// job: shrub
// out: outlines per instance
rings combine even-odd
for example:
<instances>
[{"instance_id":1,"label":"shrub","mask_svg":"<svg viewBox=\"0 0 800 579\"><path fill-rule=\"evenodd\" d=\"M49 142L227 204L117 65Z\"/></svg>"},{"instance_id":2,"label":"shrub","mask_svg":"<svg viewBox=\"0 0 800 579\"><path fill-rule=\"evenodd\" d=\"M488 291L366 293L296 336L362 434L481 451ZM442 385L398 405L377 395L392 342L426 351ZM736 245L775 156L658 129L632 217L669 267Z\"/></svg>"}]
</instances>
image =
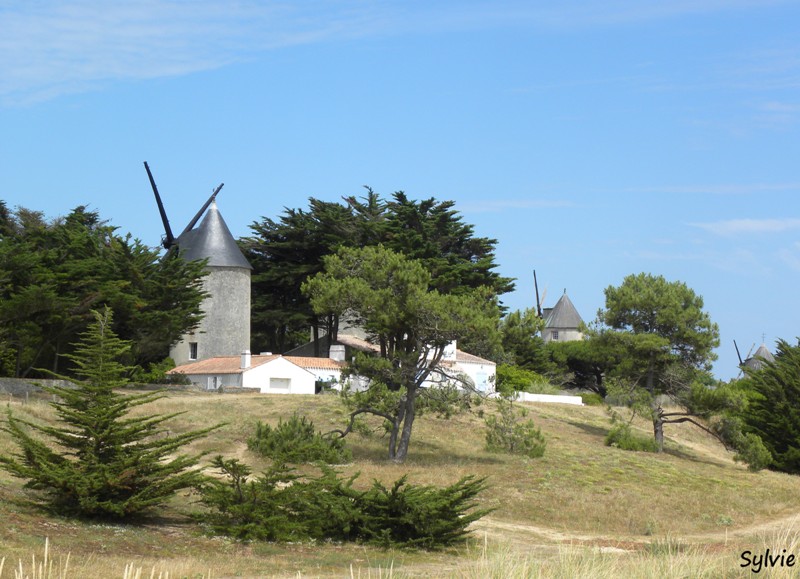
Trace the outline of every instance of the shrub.
<instances>
[{"instance_id":1,"label":"shrub","mask_svg":"<svg viewBox=\"0 0 800 579\"><path fill-rule=\"evenodd\" d=\"M212 534L225 535L241 540L287 541L310 540L354 541L388 546L435 548L450 545L465 537L469 525L490 511L476 509L474 499L485 487L485 479L466 477L454 484L443 488L407 485L405 475L388 489L376 481L366 492L354 489L353 484L358 474L344 480L332 468L321 466L322 473L320 477L300 476L284 466L275 465L260 477L250 480L250 469L235 459L227 460L217 456L212 465L226 475L226 480L209 480L200 488L201 502L209 508L206 512L195 514L195 518L204 523Z\"/></svg>"},{"instance_id":2,"label":"shrub","mask_svg":"<svg viewBox=\"0 0 800 579\"><path fill-rule=\"evenodd\" d=\"M350 450L346 448L344 440L340 438L329 438L316 431L312 422L305 417L294 414L285 422L280 420L278 426L274 428L267 424L257 422L255 435L248 440L248 448L276 461L296 464L301 463L320 461L329 464L339 464L349 462L352 458Z\"/></svg>"},{"instance_id":3,"label":"shrub","mask_svg":"<svg viewBox=\"0 0 800 579\"><path fill-rule=\"evenodd\" d=\"M485 509L468 512L476 506L473 500L485 487L485 479L468 476L447 487L407 485L407 476L403 476L388 489L376 480L371 488L356 500L363 518L359 535L363 541L387 547L393 546L435 548L453 544L467 535L469 525L489 512Z\"/></svg>"},{"instance_id":4,"label":"shrub","mask_svg":"<svg viewBox=\"0 0 800 579\"><path fill-rule=\"evenodd\" d=\"M499 364L496 369L497 383L497 389L503 396L510 396L513 392L522 391L541 394L558 394L562 391L553 385L543 376L533 371L527 370L514 365L504 364Z\"/></svg>"},{"instance_id":5,"label":"shrub","mask_svg":"<svg viewBox=\"0 0 800 579\"><path fill-rule=\"evenodd\" d=\"M524 408L518 414L515 410L511 401L502 398L497 401L499 415L488 416L485 420L486 428L486 449L495 452L505 452L513 454L521 454L530 458L537 458L543 456L546 448L546 441L541 433L540 429L536 428L532 420L523 420L528 413Z\"/></svg>"},{"instance_id":6,"label":"shrub","mask_svg":"<svg viewBox=\"0 0 800 579\"><path fill-rule=\"evenodd\" d=\"M634 433L628 423L616 423L610 430L605 439L605 444L625 450L649 452L658 452L658 446L654 439L649 437L639 435Z\"/></svg>"},{"instance_id":7,"label":"shrub","mask_svg":"<svg viewBox=\"0 0 800 579\"><path fill-rule=\"evenodd\" d=\"M745 463L750 471L755 472L768 467L772 464L773 460L772 455L759 436L752 433L748 433L741 436L738 440L736 449L737 451L734 457L735 461Z\"/></svg>"},{"instance_id":8,"label":"shrub","mask_svg":"<svg viewBox=\"0 0 800 579\"><path fill-rule=\"evenodd\" d=\"M198 487L202 503L209 507L209 511L194 514L195 518L206 525L210 534L229 536L239 540L284 541L293 541L332 537L347 539L355 514L349 494L351 481L342 481L327 471L318 479L309 478L304 480L283 464L275 464L261 476L250 480L250 468L235 459L226 460L219 456L212 461L212 465L228 478L224 481L210 479Z\"/></svg>"},{"instance_id":9,"label":"shrub","mask_svg":"<svg viewBox=\"0 0 800 579\"><path fill-rule=\"evenodd\" d=\"M600 394L596 393L582 393L580 394L583 404L589 406L599 406L605 404L604 398Z\"/></svg>"}]
</instances>

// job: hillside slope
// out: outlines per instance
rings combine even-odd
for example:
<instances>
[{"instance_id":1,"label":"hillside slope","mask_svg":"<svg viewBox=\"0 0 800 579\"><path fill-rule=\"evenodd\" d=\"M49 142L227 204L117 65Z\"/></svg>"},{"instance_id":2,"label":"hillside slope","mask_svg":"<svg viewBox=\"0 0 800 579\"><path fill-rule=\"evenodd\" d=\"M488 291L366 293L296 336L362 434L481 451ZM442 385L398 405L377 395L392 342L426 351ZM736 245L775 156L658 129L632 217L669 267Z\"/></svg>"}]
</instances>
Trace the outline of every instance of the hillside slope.
<instances>
[{"instance_id":1,"label":"hillside slope","mask_svg":"<svg viewBox=\"0 0 800 579\"><path fill-rule=\"evenodd\" d=\"M775 529L787 529L800 511L800 488L795 477L770 472L752 473L736 463L717 441L690 427L676 426L667 431L667 451L660 455L628 452L604 446L603 439L610 425L604 408L525 404L532 418L549 441L544 458L533 459L487 452L484 448L484 429L480 411L493 412L491 403L484 403L478 410L446 420L426 415L417 420L407 463L398 465L385 461L386 441L380 435L348 437L355 461L339 468L344 474L361 473L357 484L367 486L374 477L388 484L408 472L411 483L444 485L470 474L489 477L490 490L482 497L483 504L497 510L476 525L475 545L439 553L392 553L351 545L240 545L226 540L201 537L186 516L197 497L181 496L154 521L144 526L92 524L45 516L23 502L22 482L0 473L0 557L30 559L30 553L40 549L45 536L63 553L71 552L71 569L90 574L116 569L110 576L120 576L125 563L133 561L142 566L168 565L174 574L228 576L336 575L349 566L368 569L393 567L395 573L446 574L482 556L476 544L485 543L544 560L555 557L564 546L599 546L637 553L658 540L680 537L682 542L731 557ZM175 432L224 421L227 425L191 449L243 459L257 471L267 464L247 450L246 442L258 420L274 423L296 412L308 415L322 431L341 425L346 413L334 396L301 397L234 394L227 395L181 392L139 410L147 413L186 412L169 423ZM11 411L36 420L50 420L53 414L45 401L8 401ZM7 434L0 432L0 453L14 450ZM647 433L647 423L636 424Z\"/></svg>"}]
</instances>

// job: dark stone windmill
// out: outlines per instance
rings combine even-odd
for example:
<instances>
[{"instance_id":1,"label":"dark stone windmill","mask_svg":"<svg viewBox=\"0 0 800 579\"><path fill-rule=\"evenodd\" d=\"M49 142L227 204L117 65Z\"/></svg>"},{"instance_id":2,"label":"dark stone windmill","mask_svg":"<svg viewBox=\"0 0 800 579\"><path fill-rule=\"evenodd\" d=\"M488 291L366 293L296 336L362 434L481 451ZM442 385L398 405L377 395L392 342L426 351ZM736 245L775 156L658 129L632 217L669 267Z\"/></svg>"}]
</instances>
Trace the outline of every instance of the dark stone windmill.
<instances>
[{"instance_id":1,"label":"dark stone windmill","mask_svg":"<svg viewBox=\"0 0 800 579\"><path fill-rule=\"evenodd\" d=\"M145 161L145 167L158 205L165 231L165 235L162 243L168 253L176 252L179 257L188 260L207 260L207 275L204 280L204 288L208 295L201 305L204 316L198 328L191 333L185 335L171 348L170 355L177 365L218 356L238 355L250 348L251 266L242 253L219 211L216 204L216 197L224 184L219 185L179 236L174 237L159 193L149 167Z\"/></svg>"}]
</instances>

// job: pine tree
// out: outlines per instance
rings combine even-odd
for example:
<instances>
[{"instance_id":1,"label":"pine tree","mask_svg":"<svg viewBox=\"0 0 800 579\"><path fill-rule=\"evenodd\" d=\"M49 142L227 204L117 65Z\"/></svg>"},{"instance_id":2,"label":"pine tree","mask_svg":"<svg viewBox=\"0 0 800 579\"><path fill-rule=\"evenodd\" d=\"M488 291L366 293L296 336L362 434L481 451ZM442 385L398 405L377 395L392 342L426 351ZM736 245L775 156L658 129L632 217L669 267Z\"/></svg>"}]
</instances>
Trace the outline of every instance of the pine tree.
<instances>
[{"instance_id":1,"label":"pine tree","mask_svg":"<svg viewBox=\"0 0 800 579\"><path fill-rule=\"evenodd\" d=\"M15 476L27 480L26 488L38 491L37 502L58 514L73 516L118 519L141 513L161 504L179 490L191 487L200 482L202 474L196 467L201 455L173 455L183 446L205 435L219 426L169 436L161 424L181 413L129 417L129 410L164 397L161 392L127 395L114 390L126 383L126 374L130 369L117 361L130 350L130 343L118 338L111 329L112 315L108 308L101 313L92 311L95 321L81 337L70 357L77 369L76 374L83 380L67 386L44 387L46 391L54 395L53 405L58 419L58 425L43 425L14 417L9 409L8 422L3 429L11 435L20 449L14 456L0 456L0 466ZM31 436L31 431L42 436Z\"/></svg>"}]
</instances>

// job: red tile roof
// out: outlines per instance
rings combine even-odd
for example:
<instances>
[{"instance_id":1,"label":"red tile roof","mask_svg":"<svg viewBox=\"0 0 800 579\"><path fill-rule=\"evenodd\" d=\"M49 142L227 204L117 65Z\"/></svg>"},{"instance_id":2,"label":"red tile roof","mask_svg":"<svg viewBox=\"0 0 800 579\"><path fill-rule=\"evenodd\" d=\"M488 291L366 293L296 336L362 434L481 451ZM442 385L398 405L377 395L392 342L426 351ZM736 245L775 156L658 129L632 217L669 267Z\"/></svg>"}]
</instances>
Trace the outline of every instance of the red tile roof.
<instances>
[{"instance_id":1,"label":"red tile roof","mask_svg":"<svg viewBox=\"0 0 800 579\"><path fill-rule=\"evenodd\" d=\"M201 374L235 374L242 373L241 362L241 356L220 356L178 366L167 373ZM265 364L280 357L279 355L253 355L251 358L251 368Z\"/></svg>"},{"instance_id":2,"label":"red tile roof","mask_svg":"<svg viewBox=\"0 0 800 579\"><path fill-rule=\"evenodd\" d=\"M461 351L462 350L456 350L456 361L459 362L465 363L486 364L495 365L495 362Z\"/></svg>"},{"instance_id":3,"label":"red tile roof","mask_svg":"<svg viewBox=\"0 0 800 579\"><path fill-rule=\"evenodd\" d=\"M346 364L345 362L341 362L328 358L305 357L293 356L285 356L285 359L303 368L324 369L341 370Z\"/></svg>"}]
</instances>

